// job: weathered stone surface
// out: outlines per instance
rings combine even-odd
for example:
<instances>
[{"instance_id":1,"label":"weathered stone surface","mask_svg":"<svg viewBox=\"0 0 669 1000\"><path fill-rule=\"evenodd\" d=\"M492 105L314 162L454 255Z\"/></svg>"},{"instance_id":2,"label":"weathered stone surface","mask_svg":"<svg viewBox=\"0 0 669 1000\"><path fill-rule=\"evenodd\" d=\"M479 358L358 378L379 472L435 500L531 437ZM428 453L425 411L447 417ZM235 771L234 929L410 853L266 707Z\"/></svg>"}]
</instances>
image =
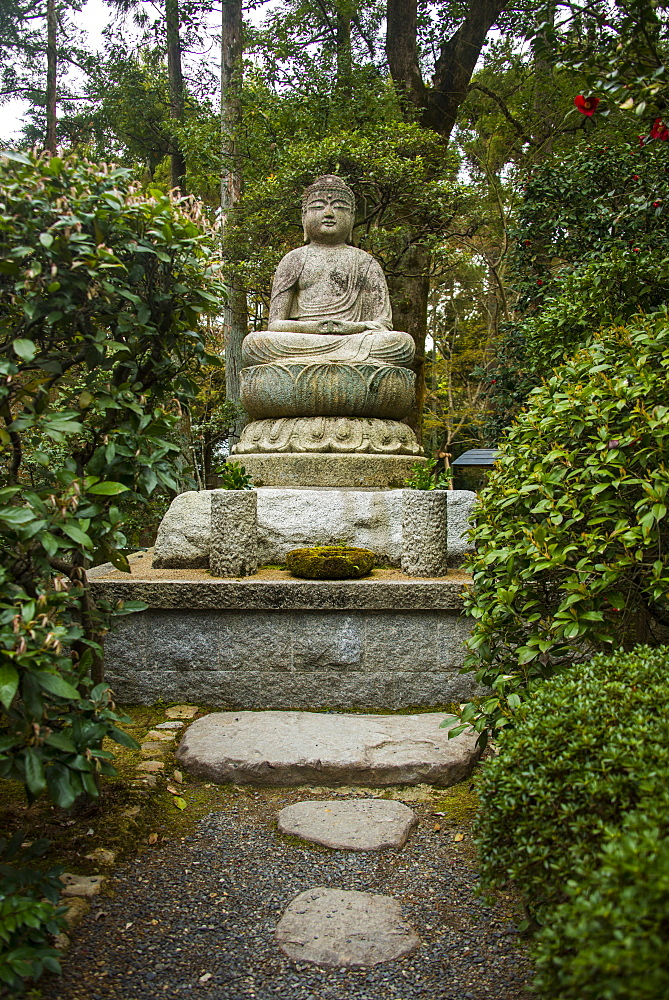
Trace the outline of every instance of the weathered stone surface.
<instances>
[{"instance_id":1,"label":"weathered stone surface","mask_svg":"<svg viewBox=\"0 0 669 1000\"><path fill-rule=\"evenodd\" d=\"M309 545L328 545L337 543L370 549L375 553L377 564L400 565L402 536L401 532L403 491L397 490L380 491L341 489L285 489L263 488L258 490L258 542L260 563L283 563L289 550Z\"/></svg>"},{"instance_id":2,"label":"weathered stone surface","mask_svg":"<svg viewBox=\"0 0 669 1000\"><path fill-rule=\"evenodd\" d=\"M149 774L164 770L164 762L153 760L149 760L138 764L137 770L145 772Z\"/></svg>"},{"instance_id":3,"label":"weathered stone surface","mask_svg":"<svg viewBox=\"0 0 669 1000\"><path fill-rule=\"evenodd\" d=\"M400 421L411 408L414 396L415 374L407 368L394 366L363 363L307 363L286 362L258 365L242 369L240 373L240 395L242 404L253 419L284 417L326 416L371 417Z\"/></svg>"},{"instance_id":4,"label":"weathered stone surface","mask_svg":"<svg viewBox=\"0 0 669 1000\"><path fill-rule=\"evenodd\" d=\"M255 490L213 490L211 494L211 532L209 558L209 563L211 574L220 577L243 577L256 573L258 566L257 521L257 494Z\"/></svg>"},{"instance_id":5,"label":"weathered stone surface","mask_svg":"<svg viewBox=\"0 0 669 1000\"><path fill-rule=\"evenodd\" d=\"M198 705L186 704L178 704L170 707L165 710L165 714L168 720L172 720L172 725L175 720L188 720L193 719L199 710ZM160 727L166 727L169 723L161 723Z\"/></svg>"},{"instance_id":6,"label":"weathered stone surface","mask_svg":"<svg viewBox=\"0 0 669 1000\"><path fill-rule=\"evenodd\" d=\"M470 775L478 757L475 733L466 732L448 741L447 730L438 728L445 715L437 713L410 716L348 715L321 714L312 712L241 712L213 713L194 722L185 733L176 755L185 768L198 777L219 783L252 784L273 786L354 784L371 787L427 783L446 788Z\"/></svg>"},{"instance_id":7,"label":"weathered stone surface","mask_svg":"<svg viewBox=\"0 0 669 1000\"><path fill-rule=\"evenodd\" d=\"M403 920L400 903L390 897L369 893L318 887L302 893L292 901L286 909L276 929L276 941L282 951L293 960L312 963L324 967L356 968L373 966L408 955L420 945L420 940L411 925Z\"/></svg>"},{"instance_id":8,"label":"weathered stone surface","mask_svg":"<svg viewBox=\"0 0 669 1000\"><path fill-rule=\"evenodd\" d=\"M445 576L447 572L447 515L448 491L404 490L403 518L402 523L402 555L401 568L406 575L429 577Z\"/></svg>"},{"instance_id":9,"label":"weathered stone surface","mask_svg":"<svg viewBox=\"0 0 669 1000\"><path fill-rule=\"evenodd\" d=\"M438 609L439 591L434 591L435 610L401 611L403 590L395 590L397 605L387 604L387 610L317 610L311 611L211 610L153 610L117 619L105 641L106 675L118 698L127 703L152 703L159 698L170 700L196 698L203 704L228 708L385 708L392 711L410 705L431 705L468 700L477 690L473 676L460 674L465 652L463 644L471 629L466 618ZM429 589L422 600L429 604Z\"/></svg>"},{"instance_id":10,"label":"weathered stone surface","mask_svg":"<svg viewBox=\"0 0 669 1000\"><path fill-rule=\"evenodd\" d=\"M312 417L286 417L253 421L244 428L239 441L233 450L236 457L249 453L361 453L422 455L422 450L413 431L407 425L394 420L374 418L361 418L316 416Z\"/></svg>"},{"instance_id":11,"label":"weathered stone surface","mask_svg":"<svg viewBox=\"0 0 669 1000\"><path fill-rule=\"evenodd\" d=\"M156 725L155 729L160 730L177 730L183 728L184 722L177 720L168 720L170 721L163 722ZM172 738L175 737L171 734Z\"/></svg>"},{"instance_id":12,"label":"weathered stone surface","mask_svg":"<svg viewBox=\"0 0 669 1000\"><path fill-rule=\"evenodd\" d=\"M336 849L364 851L371 851L403 846L417 819L413 811L401 802L379 799L356 799L352 800L312 800L300 802L286 807L278 813L278 831Z\"/></svg>"},{"instance_id":13,"label":"weathered stone surface","mask_svg":"<svg viewBox=\"0 0 669 1000\"><path fill-rule=\"evenodd\" d=\"M461 577L456 578L403 580L367 579L344 581L304 581L295 579L265 580L157 581L104 580L91 574L91 588L96 598L114 601L135 599L144 601L153 609L197 610L322 611L356 610L364 612L393 610L412 611L428 610L462 612L462 592L467 581ZM131 621L139 628L141 623L148 620L145 612L114 620L113 627Z\"/></svg>"},{"instance_id":14,"label":"weathered stone surface","mask_svg":"<svg viewBox=\"0 0 669 1000\"><path fill-rule=\"evenodd\" d=\"M117 853L116 851L100 847L85 856L88 859L103 865L110 865L114 863L116 859Z\"/></svg>"},{"instance_id":15,"label":"weathered stone surface","mask_svg":"<svg viewBox=\"0 0 669 1000\"><path fill-rule=\"evenodd\" d=\"M67 924L69 931L77 926L90 911L92 905L87 898L73 896L66 903L67 909L63 916Z\"/></svg>"},{"instance_id":16,"label":"weathered stone surface","mask_svg":"<svg viewBox=\"0 0 669 1000\"><path fill-rule=\"evenodd\" d=\"M416 456L402 455L346 454L336 455L331 453L285 454L247 454L243 456L242 463L256 486L296 488L302 487L317 488L395 489L403 486L412 473L413 466L418 462L424 463L425 459Z\"/></svg>"},{"instance_id":17,"label":"weathered stone surface","mask_svg":"<svg viewBox=\"0 0 669 1000\"><path fill-rule=\"evenodd\" d=\"M211 530L211 492L188 491L178 495L161 521L155 545L153 565L157 567L171 568L178 567L207 567L209 563L209 554Z\"/></svg>"},{"instance_id":18,"label":"weathered stone surface","mask_svg":"<svg viewBox=\"0 0 669 1000\"><path fill-rule=\"evenodd\" d=\"M228 708L385 708L393 710L409 705L431 705L468 700L477 690L473 676L460 674L470 625L461 615L457 589L449 595L428 586L423 595L408 594L405 606L401 586L379 601L370 601L366 611L362 600L347 602L347 591L339 588L340 608L331 596L324 610L257 610L242 603L236 610L185 610L173 599L170 610L156 609L117 619L105 641L106 676L119 699L128 703L152 703L159 698L170 700L196 698L203 704ZM452 613L438 608L455 598ZM435 607L428 609L432 595ZM374 609L385 602L384 610ZM345 610L349 602L355 610Z\"/></svg>"},{"instance_id":19,"label":"weathered stone surface","mask_svg":"<svg viewBox=\"0 0 669 1000\"><path fill-rule=\"evenodd\" d=\"M415 456L340 455L284 455L280 477L294 480L293 487L257 488L258 560L260 565L282 561L289 549L314 544L342 543L373 549L381 561L397 567L401 562L403 501L405 491L396 489L371 490L376 473L386 478L389 470L384 460L389 459L401 484L409 476ZM159 529L153 565L159 568L208 566L210 546L211 491L183 493L174 500ZM466 535L476 495L469 491L442 491L446 494L448 566L460 565L469 546ZM323 482L319 488L299 489L301 477L340 480L348 475L347 468L359 481L360 488L331 488L332 482ZM282 459L281 455L256 455L243 458L245 465L259 464L256 480L266 474L274 461Z\"/></svg>"},{"instance_id":20,"label":"weathered stone surface","mask_svg":"<svg viewBox=\"0 0 669 1000\"><path fill-rule=\"evenodd\" d=\"M70 873L64 873L60 876L60 880L63 884L63 888L60 893L64 896L85 897L91 897L99 894L106 877L100 875L88 876L80 876Z\"/></svg>"},{"instance_id":21,"label":"weathered stone surface","mask_svg":"<svg viewBox=\"0 0 669 1000\"><path fill-rule=\"evenodd\" d=\"M447 545L448 553L448 564L450 568L462 565L466 554L472 550L472 546L468 539L467 534L471 525L471 519L476 497L475 492L464 490L446 491L448 495L447 529L448 537Z\"/></svg>"}]
</instances>

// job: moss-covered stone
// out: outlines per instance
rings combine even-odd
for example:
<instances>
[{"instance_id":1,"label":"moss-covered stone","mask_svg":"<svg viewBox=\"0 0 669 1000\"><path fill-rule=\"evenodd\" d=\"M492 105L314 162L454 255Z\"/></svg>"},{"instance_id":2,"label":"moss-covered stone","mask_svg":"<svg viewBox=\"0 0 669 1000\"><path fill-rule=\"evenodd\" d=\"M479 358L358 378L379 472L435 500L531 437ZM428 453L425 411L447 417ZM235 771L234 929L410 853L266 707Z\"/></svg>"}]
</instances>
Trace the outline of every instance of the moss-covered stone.
<instances>
[{"instance_id":1,"label":"moss-covered stone","mask_svg":"<svg viewBox=\"0 0 669 1000\"><path fill-rule=\"evenodd\" d=\"M294 576L310 579L343 579L358 578L368 575L374 567L375 554L371 550L345 546L318 546L291 550L286 555L286 567Z\"/></svg>"}]
</instances>

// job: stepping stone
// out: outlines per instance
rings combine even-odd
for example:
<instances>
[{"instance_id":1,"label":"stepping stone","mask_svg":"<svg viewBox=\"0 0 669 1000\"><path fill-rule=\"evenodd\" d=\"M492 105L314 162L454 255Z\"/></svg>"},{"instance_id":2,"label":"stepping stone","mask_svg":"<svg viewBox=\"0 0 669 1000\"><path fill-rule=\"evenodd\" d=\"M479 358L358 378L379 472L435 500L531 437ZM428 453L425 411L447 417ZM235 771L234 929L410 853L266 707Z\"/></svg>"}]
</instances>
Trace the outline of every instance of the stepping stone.
<instances>
[{"instance_id":1,"label":"stepping stone","mask_svg":"<svg viewBox=\"0 0 669 1000\"><path fill-rule=\"evenodd\" d=\"M198 706L182 704L170 707L171 708L166 709L165 714L168 720L178 720L193 719L199 710Z\"/></svg>"},{"instance_id":2,"label":"stepping stone","mask_svg":"<svg viewBox=\"0 0 669 1000\"><path fill-rule=\"evenodd\" d=\"M275 936L279 948L291 959L327 967L369 967L408 955L420 945L420 940L412 927L402 919L401 906L394 898L377 894L318 887L302 893L288 905L276 929Z\"/></svg>"},{"instance_id":3,"label":"stepping stone","mask_svg":"<svg viewBox=\"0 0 669 1000\"><path fill-rule=\"evenodd\" d=\"M70 873L64 873L60 876L60 880L63 885L61 892L62 896L85 897L90 897L98 895L105 880L104 876L97 875L93 876L80 876Z\"/></svg>"},{"instance_id":4,"label":"stepping stone","mask_svg":"<svg viewBox=\"0 0 669 1000\"><path fill-rule=\"evenodd\" d=\"M309 800L290 805L281 810L278 817L278 831L333 848L346 850L371 851L403 846L417 819L413 811L400 802L374 799L352 800Z\"/></svg>"},{"instance_id":5,"label":"stepping stone","mask_svg":"<svg viewBox=\"0 0 669 1000\"><path fill-rule=\"evenodd\" d=\"M197 720L187 728L176 755L187 771L206 780L219 783L252 784L279 787L300 785L325 786L350 785L379 787L425 783L446 788L466 778L471 774L480 753L476 745L477 734L471 729L449 741L447 729L440 729L440 723L449 716L439 713L393 716L317 713L290 711L242 711L212 713Z\"/></svg>"},{"instance_id":6,"label":"stepping stone","mask_svg":"<svg viewBox=\"0 0 669 1000\"><path fill-rule=\"evenodd\" d=\"M184 721L174 720L170 720L157 724L154 728L157 730L177 730L182 728L184 724Z\"/></svg>"}]
</instances>

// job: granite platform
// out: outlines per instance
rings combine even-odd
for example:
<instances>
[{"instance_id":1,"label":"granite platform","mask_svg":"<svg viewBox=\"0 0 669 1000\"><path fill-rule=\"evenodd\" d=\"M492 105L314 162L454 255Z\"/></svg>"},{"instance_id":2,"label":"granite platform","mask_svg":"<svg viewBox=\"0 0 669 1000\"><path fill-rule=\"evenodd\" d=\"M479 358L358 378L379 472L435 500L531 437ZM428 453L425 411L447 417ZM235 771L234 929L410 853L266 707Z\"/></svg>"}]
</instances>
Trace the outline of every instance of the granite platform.
<instances>
[{"instance_id":1,"label":"granite platform","mask_svg":"<svg viewBox=\"0 0 669 1000\"><path fill-rule=\"evenodd\" d=\"M439 578L412 578L397 570L379 569L360 581L299 581L278 568L262 569L255 575L239 579L213 579L206 570L151 570L151 551L130 558L131 577L105 564L90 571L91 589L96 600L139 600L147 603L147 610L115 618L105 641L105 674L120 702L148 704L157 701L193 701L217 708L242 709L369 708L395 710L411 706L432 706L467 700L476 690L472 675L460 673L471 624L462 612L462 592L469 579L459 570Z\"/></svg>"}]
</instances>

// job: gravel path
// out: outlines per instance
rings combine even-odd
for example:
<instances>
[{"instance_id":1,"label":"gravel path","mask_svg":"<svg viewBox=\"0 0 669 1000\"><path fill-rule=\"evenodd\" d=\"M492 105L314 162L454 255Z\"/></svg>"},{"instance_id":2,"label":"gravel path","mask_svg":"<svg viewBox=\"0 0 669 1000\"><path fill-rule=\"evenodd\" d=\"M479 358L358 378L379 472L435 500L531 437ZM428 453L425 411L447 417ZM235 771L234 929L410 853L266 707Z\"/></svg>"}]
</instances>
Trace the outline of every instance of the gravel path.
<instances>
[{"instance_id":1,"label":"gravel path","mask_svg":"<svg viewBox=\"0 0 669 1000\"><path fill-rule=\"evenodd\" d=\"M516 935L511 906L504 898L490 909L475 897L476 876L467 839L455 843L455 829L435 830L434 802L406 802L416 809L420 822L403 849L368 854L337 851L307 845L276 832L276 814L284 805L305 798L331 798L343 793L324 789L241 792L224 811L209 814L194 834L181 842L160 844L114 872L104 895L94 898L92 914L79 928L64 964L64 977L41 982L43 1000L137 1000L194 995L220 1000L293 998L303 1000L513 1000L527 996L525 986L530 977L528 962ZM273 931L286 905L300 892L317 886L370 891L394 896L424 942L417 952L407 958L365 970L327 970L291 962L274 946ZM341 797L365 797L370 791L356 790Z\"/></svg>"}]
</instances>

